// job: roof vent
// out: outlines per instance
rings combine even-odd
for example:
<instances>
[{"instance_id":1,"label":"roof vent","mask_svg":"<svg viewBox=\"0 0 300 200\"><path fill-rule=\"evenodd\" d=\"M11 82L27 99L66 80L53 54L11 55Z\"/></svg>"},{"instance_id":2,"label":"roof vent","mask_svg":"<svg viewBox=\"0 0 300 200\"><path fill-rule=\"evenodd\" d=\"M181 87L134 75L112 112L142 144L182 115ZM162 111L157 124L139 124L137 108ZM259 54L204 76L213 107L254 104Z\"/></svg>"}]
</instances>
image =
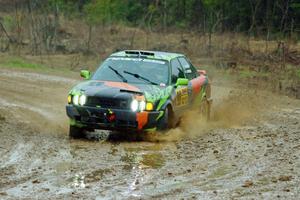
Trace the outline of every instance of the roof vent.
<instances>
[{"instance_id":1,"label":"roof vent","mask_svg":"<svg viewBox=\"0 0 300 200\"><path fill-rule=\"evenodd\" d=\"M126 54L135 55L139 55L141 53L138 51L125 51Z\"/></svg>"},{"instance_id":2,"label":"roof vent","mask_svg":"<svg viewBox=\"0 0 300 200\"><path fill-rule=\"evenodd\" d=\"M154 53L150 52L148 52L140 51L141 56L142 55L149 56L154 56Z\"/></svg>"},{"instance_id":3,"label":"roof vent","mask_svg":"<svg viewBox=\"0 0 300 200\"><path fill-rule=\"evenodd\" d=\"M154 53L150 52L142 51L127 51L129 50L125 51L125 54L133 55L142 56L154 56Z\"/></svg>"}]
</instances>

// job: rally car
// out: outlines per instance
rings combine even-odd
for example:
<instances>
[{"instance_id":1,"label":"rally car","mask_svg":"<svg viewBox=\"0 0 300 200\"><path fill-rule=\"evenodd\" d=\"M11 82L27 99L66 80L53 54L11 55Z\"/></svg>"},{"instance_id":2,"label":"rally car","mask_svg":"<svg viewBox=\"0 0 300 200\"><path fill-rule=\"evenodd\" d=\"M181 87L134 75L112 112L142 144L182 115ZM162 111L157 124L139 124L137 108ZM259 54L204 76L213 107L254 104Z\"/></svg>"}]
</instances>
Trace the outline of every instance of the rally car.
<instances>
[{"instance_id":1,"label":"rally car","mask_svg":"<svg viewBox=\"0 0 300 200\"><path fill-rule=\"evenodd\" d=\"M186 111L191 110L199 110L206 118L210 117L211 96L210 83L206 71L196 69L185 55L176 53L172 53L153 51L130 50L114 53L107 58L96 71L92 74L87 70L82 70L80 74L85 80L74 87L69 93L66 111L70 121L69 135L73 138L83 137L86 131L91 131L98 129L113 130L127 132L141 132L161 130L162 131L176 126Z\"/></svg>"}]
</instances>

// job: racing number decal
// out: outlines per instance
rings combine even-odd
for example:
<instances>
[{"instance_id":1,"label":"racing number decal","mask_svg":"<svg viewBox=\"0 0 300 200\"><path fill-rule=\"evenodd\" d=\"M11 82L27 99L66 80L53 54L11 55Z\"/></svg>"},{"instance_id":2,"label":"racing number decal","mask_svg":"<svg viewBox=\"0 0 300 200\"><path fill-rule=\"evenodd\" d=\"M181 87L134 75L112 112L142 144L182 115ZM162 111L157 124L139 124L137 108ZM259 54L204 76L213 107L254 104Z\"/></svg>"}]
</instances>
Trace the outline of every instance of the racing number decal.
<instances>
[{"instance_id":1,"label":"racing number decal","mask_svg":"<svg viewBox=\"0 0 300 200\"><path fill-rule=\"evenodd\" d=\"M176 91L176 106L183 106L187 104L188 104L188 88L186 87L181 87L183 88L178 88Z\"/></svg>"}]
</instances>

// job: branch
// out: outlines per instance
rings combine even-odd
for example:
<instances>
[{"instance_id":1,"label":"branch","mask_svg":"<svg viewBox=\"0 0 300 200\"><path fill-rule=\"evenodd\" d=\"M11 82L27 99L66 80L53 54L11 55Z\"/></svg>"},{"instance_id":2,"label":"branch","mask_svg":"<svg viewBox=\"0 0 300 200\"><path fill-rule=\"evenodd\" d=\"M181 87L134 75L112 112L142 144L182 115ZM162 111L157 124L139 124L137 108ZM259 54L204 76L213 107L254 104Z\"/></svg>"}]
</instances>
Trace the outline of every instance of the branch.
<instances>
[{"instance_id":1,"label":"branch","mask_svg":"<svg viewBox=\"0 0 300 200\"><path fill-rule=\"evenodd\" d=\"M13 40L9 35L6 30L3 24L0 22L0 26L3 31L8 39L9 39L9 43L10 41L12 44Z\"/></svg>"}]
</instances>

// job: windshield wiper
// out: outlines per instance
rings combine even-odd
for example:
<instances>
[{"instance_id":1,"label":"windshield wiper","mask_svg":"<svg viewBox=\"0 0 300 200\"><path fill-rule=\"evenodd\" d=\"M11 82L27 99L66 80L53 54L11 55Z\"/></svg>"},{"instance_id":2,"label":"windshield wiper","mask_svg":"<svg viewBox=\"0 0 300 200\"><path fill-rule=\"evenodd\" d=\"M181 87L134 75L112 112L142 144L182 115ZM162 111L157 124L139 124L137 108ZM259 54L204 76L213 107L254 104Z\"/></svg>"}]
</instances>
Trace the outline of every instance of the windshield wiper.
<instances>
[{"instance_id":1,"label":"windshield wiper","mask_svg":"<svg viewBox=\"0 0 300 200\"><path fill-rule=\"evenodd\" d=\"M119 71L110 66L108 66L111 70L115 72L115 74L116 74L121 78L123 82L128 82L126 78L118 72Z\"/></svg>"},{"instance_id":2,"label":"windshield wiper","mask_svg":"<svg viewBox=\"0 0 300 200\"><path fill-rule=\"evenodd\" d=\"M124 73L134 76L135 78L143 80L154 85L159 85L159 84L152 81L144 77L139 75L139 74L126 71L123 71Z\"/></svg>"}]
</instances>

